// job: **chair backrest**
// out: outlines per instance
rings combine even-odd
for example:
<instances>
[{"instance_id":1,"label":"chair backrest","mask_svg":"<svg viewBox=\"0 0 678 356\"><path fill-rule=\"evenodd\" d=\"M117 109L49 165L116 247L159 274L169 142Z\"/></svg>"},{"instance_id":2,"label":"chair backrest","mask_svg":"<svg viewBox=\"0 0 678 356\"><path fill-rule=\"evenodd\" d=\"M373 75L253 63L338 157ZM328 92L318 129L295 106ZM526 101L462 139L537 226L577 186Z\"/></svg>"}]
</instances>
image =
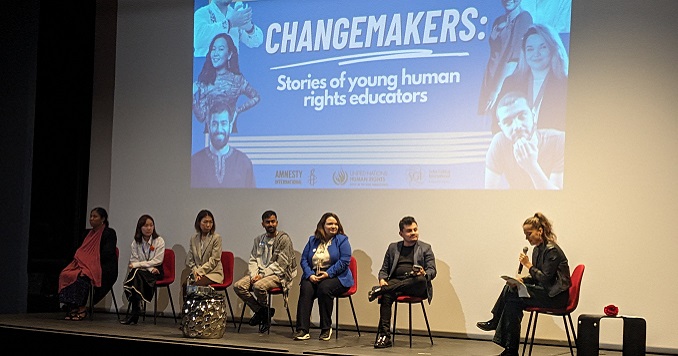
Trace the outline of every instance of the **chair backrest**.
<instances>
[{"instance_id":1,"label":"chair backrest","mask_svg":"<svg viewBox=\"0 0 678 356\"><path fill-rule=\"evenodd\" d=\"M221 261L223 268L224 280L222 284L226 286L226 287L230 286L233 282L234 268L234 254L230 251L222 251Z\"/></svg>"},{"instance_id":2,"label":"chair backrest","mask_svg":"<svg viewBox=\"0 0 678 356\"><path fill-rule=\"evenodd\" d=\"M354 283L352 287L350 287L348 291L341 296L345 296L344 297L350 296L356 293L358 285L358 276L357 265L357 261L354 256L351 256L351 259L349 265L349 269L353 275Z\"/></svg>"},{"instance_id":3,"label":"chair backrest","mask_svg":"<svg viewBox=\"0 0 678 356\"><path fill-rule=\"evenodd\" d=\"M581 264L576 266L571 276L571 285L569 289L569 301L565 312L571 313L577 308L579 299L580 293L581 282L585 267L585 265Z\"/></svg>"},{"instance_id":4,"label":"chair backrest","mask_svg":"<svg viewBox=\"0 0 678 356\"><path fill-rule=\"evenodd\" d=\"M175 254L173 250L166 248L164 254L162 266L163 270L163 278L155 283L157 284L164 285L168 285L174 282L175 278Z\"/></svg>"}]
</instances>

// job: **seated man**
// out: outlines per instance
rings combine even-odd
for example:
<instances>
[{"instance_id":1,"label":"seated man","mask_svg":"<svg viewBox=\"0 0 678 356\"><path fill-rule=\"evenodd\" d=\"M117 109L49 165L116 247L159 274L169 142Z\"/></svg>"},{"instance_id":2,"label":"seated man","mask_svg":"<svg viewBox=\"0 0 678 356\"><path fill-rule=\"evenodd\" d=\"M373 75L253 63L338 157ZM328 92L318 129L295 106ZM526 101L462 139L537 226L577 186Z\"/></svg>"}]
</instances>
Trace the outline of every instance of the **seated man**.
<instances>
[{"instance_id":1,"label":"seated man","mask_svg":"<svg viewBox=\"0 0 678 356\"><path fill-rule=\"evenodd\" d=\"M398 296L403 294L418 297L427 298L430 304L432 297L432 281L437 274L434 254L430 245L419 240L418 224L412 216L406 216L399 221L400 235L404 241L390 243L386 252L383 263L378 275L379 279L379 285L372 288L367 295L370 302L380 296L380 318L378 326L378 336L374 348L384 348L391 347L390 325L392 305Z\"/></svg>"},{"instance_id":2,"label":"seated man","mask_svg":"<svg viewBox=\"0 0 678 356\"><path fill-rule=\"evenodd\" d=\"M500 99L496 111L496 117L501 131L494 135L486 156L485 189L497 189L502 188L502 177L511 189L562 189L563 183L565 132L553 129L537 129L538 119L530 108L524 94L516 92L509 92Z\"/></svg>"},{"instance_id":3,"label":"seated man","mask_svg":"<svg viewBox=\"0 0 678 356\"><path fill-rule=\"evenodd\" d=\"M234 291L255 313L248 323L253 326L259 324L259 332L266 332L270 327L270 321L268 317L274 315L275 309L268 306L267 298L269 289L276 287L282 287L284 291L284 301L287 305L287 291L291 282L297 273L297 265L292 242L290 237L286 232L277 230L278 222L276 212L267 209L262 215L262 225L266 232L254 239L248 265L248 273L234 284Z\"/></svg>"}]
</instances>

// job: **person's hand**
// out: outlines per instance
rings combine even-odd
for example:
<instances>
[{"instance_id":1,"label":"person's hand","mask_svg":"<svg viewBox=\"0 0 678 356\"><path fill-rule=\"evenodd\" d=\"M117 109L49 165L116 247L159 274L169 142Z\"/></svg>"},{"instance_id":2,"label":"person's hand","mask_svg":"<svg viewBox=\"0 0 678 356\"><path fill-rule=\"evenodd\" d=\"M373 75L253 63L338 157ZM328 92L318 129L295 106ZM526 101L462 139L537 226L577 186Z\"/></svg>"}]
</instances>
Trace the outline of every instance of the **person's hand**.
<instances>
[{"instance_id":1,"label":"person's hand","mask_svg":"<svg viewBox=\"0 0 678 356\"><path fill-rule=\"evenodd\" d=\"M312 275L308 278L310 282L314 283L318 283L319 281L318 277L316 275Z\"/></svg>"},{"instance_id":2,"label":"person's hand","mask_svg":"<svg viewBox=\"0 0 678 356\"><path fill-rule=\"evenodd\" d=\"M152 274L159 274L160 272L158 268L153 267L151 271Z\"/></svg>"},{"instance_id":3,"label":"person's hand","mask_svg":"<svg viewBox=\"0 0 678 356\"><path fill-rule=\"evenodd\" d=\"M521 252L519 256L519 262L528 270L533 266L529 259L529 258L526 254Z\"/></svg>"},{"instance_id":4,"label":"person's hand","mask_svg":"<svg viewBox=\"0 0 678 356\"><path fill-rule=\"evenodd\" d=\"M256 276L255 274L255 276L251 278L251 282L253 283L261 279L262 277L262 276L257 274Z\"/></svg>"},{"instance_id":5,"label":"person's hand","mask_svg":"<svg viewBox=\"0 0 678 356\"><path fill-rule=\"evenodd\" d=\"M536 142L531 142L524 138L520 138L514 143L513 147L513 151L514 157L518 165L525 171L529 171L538 166L537 157L538 159L538 150Z\"/></svg>"},{"instance_id":6,"label":"person's hand","mask_svg":"<svg viewBox=\"0 0 678 356\"><path fill-rule=\"evenodd\" d=\"M385 286L389 284L388 283L385 279L381 279L379 282L380 287L381 286Z\"/></svg>"},{"instance_id":7,"label":"person's hand","mask_svg":"<svg viewBox=\"0 0 678 356\"><path fill-rule=\"evenodd\" d=\"M201 280L202 278L202 276L196 273L194 273L195 281L197 282Z\"/></svg>"},{"instance_id":8,"label":"person's hand","mask_svg":"<svg viewBox=\"0 0 678 356\"><path fill-rule=\"evenodd\" d=\"M232 27L236 27L246 29L244 30L250 29L251 25L252 17L252 12L251 8L247 7L248 8L241 8L230 13L230 18L228 18Z\"/></svg>"},{"instance_id":9,"label":"person's hand","mask_svg":"<svg viewBox=\"0 0 678 356\"><path fill-rule=\"evenodd\" d=\"M128 268L132 269L133 268L134 268L132 263L131 262L128 264Z\"/></svg>"},{"instance_id":10,"label":"person's hand","mask_svg":"<svg viewBox=\"0 0 678 356\"><path fill-rule=\"evenodd\" d=\"M326 271L320 271L316 276L318 280L319 281L329 278L329 276Z\"/></svg>"}]
</instances>

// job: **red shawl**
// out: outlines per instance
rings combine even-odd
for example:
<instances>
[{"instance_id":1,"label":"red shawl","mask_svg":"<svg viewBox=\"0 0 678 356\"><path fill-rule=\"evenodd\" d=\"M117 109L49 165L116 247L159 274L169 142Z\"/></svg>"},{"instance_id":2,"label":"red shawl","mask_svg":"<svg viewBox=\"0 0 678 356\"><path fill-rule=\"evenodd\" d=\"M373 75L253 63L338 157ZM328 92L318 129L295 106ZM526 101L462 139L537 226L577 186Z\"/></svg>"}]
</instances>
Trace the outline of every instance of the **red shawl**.
<instances>
[{"instance_id":1,"label":"red shawl","mask_svg":"<svg viewBox=\"0 0 678 356\"><path fill-rule=\"evenodd\" d=\"M90 278L94 286L100 287L102 280L102 273L100 259L100 244L102 235L105 225L103 225L99 228L90 230L80 247L76 251L73 261L61 271L59 278L59 291L75 282L77 278L80 274L84 274Z\"/></svg>"}]
</instances>

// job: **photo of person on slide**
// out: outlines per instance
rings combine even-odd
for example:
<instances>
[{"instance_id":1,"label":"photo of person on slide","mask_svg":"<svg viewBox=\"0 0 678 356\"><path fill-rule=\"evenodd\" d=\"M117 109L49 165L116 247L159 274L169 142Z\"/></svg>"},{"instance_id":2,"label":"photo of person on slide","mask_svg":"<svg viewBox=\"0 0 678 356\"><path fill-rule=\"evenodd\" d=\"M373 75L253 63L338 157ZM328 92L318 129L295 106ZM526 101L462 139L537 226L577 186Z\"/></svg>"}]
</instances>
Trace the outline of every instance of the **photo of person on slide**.
<instances>
[{"instance_id":1,"label":"photo of person on slide","mask_svg":"<svg viewBox=\"0 0 678 356\"><path fill-rule=\"evenodd\" d=\"M217 35L212 39L207 57L197 81L193 84L193 112L198 122L204 122L206 117L207 105L208 98L215 95L223 95L232 107L236 108L234 116L237 117L242 113L250 109L259 103L260 97L258 93L241 74L239 67L238 52L231 37L226 32ZM237 102L240 96L245 96L249 99L238 107ZM237 133L237 121L233 118L232 133ZM205 134L208 130L206 123Z\"/></svg>"},{"instance_id":2,"label":"photo of person on slide","mask_svg":"<svg viewBox=\"0 0 678 356\"><path fill-rule=\"evenodd\" d=\"M552 128L564 131L565 127L566 102L568 70L568 56L561 40L557 33L550 27L539 24L535 24L529 27L523 38L519 63L514 73L505 79L499 98L510 91L518 91L527 94L528 103L533 110L534 115L538 118L540 128ZM499 131L498 127L493 132Z\"/></svg>"},{"instance_id":3,"label":"photo of person on slide","mask_svg":"<svg viewBox=\"0 0 678 356\"><path fill-rule=\"evenodd\" d=\"M236 114L228 98L224 95L215 95L208 98L207 118L209 139L209 146L192 155L191 162L191 186L197 188L255 188L255 181L252 162L246 154L228 144L232 127Z\"/></svg>"},{"instance_id":4,"label":"photo of person on slide","mask_svg":"<svg viewBox=\"0 0 678 356\"><path fill-rule=\"evenodd\" d=\"M521 0L500 0L506 12L494 20L488 40L490 48L490 54L485 71L479 98L478 115L487 115L495 105L497 99L505 78L512 74L516 67L518 62L522 37L526 30L533 22L532 15L521 8Z\"/></svg>"},{"instance_id":5,"label":"photo of person on slide","mask_svg":"<svg viewBox=\"0 0 678 356\"><path fill-rule=\"evenodd\" d=\"M553 129L537 129L537 120L528 104L525 94L517 92L509 92L501 98L497 106L496 115L501 131L494 135L486 156L485 183L485 189L499 189L504 188L502 178L508 183L508 188L515 189L562 189L563 183L565 132Z\"/></svg>"},{"instance_id":6,"label":"photo of person on slide","mask_svg":"<svg viewBox=\"0 0 678 356\"><path fill-rule=\"evenodd\" d=\"M247 3L241 1L223 0L209 0L208 4L197 9L194 14L194 57L205 57L210 48L210 42L217 34L226 33L232 37L236 48L239 52L239 46L240 42L251 48L259 47L263 42L263 33L261 29L252 22L252 10Z\"/></svg>"}]
</instances>

